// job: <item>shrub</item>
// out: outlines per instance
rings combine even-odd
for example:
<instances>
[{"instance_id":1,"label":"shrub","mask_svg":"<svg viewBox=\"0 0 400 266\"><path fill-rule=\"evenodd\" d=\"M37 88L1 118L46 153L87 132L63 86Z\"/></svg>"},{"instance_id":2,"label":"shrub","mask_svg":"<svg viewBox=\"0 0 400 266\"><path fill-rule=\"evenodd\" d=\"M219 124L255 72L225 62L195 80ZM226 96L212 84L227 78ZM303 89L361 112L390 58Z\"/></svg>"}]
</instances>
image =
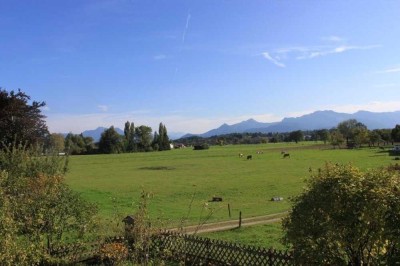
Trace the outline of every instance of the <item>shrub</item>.
<instances>
[{"instance_id":1,"label":"shrub","mask_svg":"<svg viewBox=\"0 0 400 266\"><path fill-rule=\"evenodd\" d=\"M54 156L43 156L38 148L30 148L26 146L13 144L0 149L0 169L1 173L0 186L0 243L0 260L0 264L6 264L10 261L16 262L15 264L24 265L26 260L30 264L39 264L51 260L49 254L54 244L63 242L65 235L76 238L82 238L86 232L92 228L94 215L97 209L94 205L85 201L65 184L62 174L67 171L67 158ZM5 253L1 248L5 247Z\"/></svg>"},{"instance_id":2,"label":"shrub","mask_svg":"<svg viewBox=\"0 0 400 266\"><path fill-rule=\"evenodd\" d=\"M302 265L370 265L385 264L392 265L400 262L400 231L399 227L400 221L400 176L398 172L383 169L371 170L364 172L350 165L339 165L327 164L324 168L312 175L308 182L307 187L303 193L293 199L293 208L283 222L286 243L293 246L296 261Z\"/></svg>"},{"instance_id":3,"label":"shrub","mask_svg":"<svg viewBox=\"0 0 400 266\"><path fill-rule=\"evenodd\" d=\"M204 144L198 145L194 145L194 150L202 150L209 149L209 145L205 143Z\"/></svg>"}]
</instances>

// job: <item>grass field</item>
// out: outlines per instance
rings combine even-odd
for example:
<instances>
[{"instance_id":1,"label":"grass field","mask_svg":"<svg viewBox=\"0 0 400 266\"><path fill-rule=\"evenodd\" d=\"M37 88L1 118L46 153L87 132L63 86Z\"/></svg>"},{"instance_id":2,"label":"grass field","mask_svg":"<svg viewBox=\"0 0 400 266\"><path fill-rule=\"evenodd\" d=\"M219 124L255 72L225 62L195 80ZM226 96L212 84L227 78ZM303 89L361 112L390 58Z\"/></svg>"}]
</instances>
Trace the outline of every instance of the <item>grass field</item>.
<instances>
[{"instance_id":1,"label":"grass field","mask_svg":"<svg viewBox=\"0 0 400 266\"><path fill-rule=\"evenodd\" d=\"M281 144L212 146L209 150L195 151L189 148L162 152L104 155L74 156L70 157L70 172L66 175L67 183L75 190L82 193L83 197L98 204L101 217L106 218L134 213L142 190L153 194L149 207L151 217L161 219L164 225L172 227L178 226L183 219L185 225L198 223L204 219L211 221L230 220L227 205L231 206L231 219L237 218L241 210L244 218L289 210L290 205L287 199L301 191L304 184L304 179L309 176L309 168L316 169L328 161L342 163L351 163L363 169L387 165L392 162L390 157L376 149L365 148L352 150L340 149L332 149L328 146L313 143ZM284 202L271 202L270 198L275 196L284 197ZM239 158L238 153L252 154L254 159ZM282 159L281 150L289 151L291 158ZM223 202L209 202L213 196L223 197ZM260 150L264 154L256 154ZM206 216L212 211L211 217Z\"/></svg>"},{"instance_id":2,"label":"grass field","mask_svg":"<svg viewBox=\"0 0 400 266\"><path fill-rule=\"evenodd\" d=\"M244 227L225 231L203 234L200 236L205 237L232 242L240 244L270 248L281 250L287 249L281 242L283 235L281 225L280 223L274 223L272 224L267 224L248 227Z\"/></svg>"}]
</instances>

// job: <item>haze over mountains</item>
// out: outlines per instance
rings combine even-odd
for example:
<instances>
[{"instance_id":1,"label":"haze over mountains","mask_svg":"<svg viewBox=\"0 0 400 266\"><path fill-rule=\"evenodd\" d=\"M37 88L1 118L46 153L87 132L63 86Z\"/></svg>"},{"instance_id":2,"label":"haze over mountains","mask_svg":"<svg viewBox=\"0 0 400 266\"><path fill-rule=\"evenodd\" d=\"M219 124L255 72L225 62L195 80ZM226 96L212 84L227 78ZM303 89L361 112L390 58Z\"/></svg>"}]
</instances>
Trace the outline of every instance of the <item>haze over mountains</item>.
<instances>
[{"instance_id":1,"label":"haze over mountains","mask_svg":"<svg viewBox=\"0 0 400 266\"><path fill-rule=\"evenodd\" d=\"M208 137L219 135L234 133L255 132L267 133L272 132L288 132L296 130L305 130L328 129L335 127L341 122L350 119L354 119L366 125L370 130L384 128L394 128L396 124L400 124L400 111L376 113L367 111L359 111L352 114L344 113L340 113L332 111L318 111L298 117L283 118L283 121L268 123L259 122L253 119L250 119L233 125L224 124L217 128L213 129L201 134L189 134L174 132L168 132L170 139L175 139L193 136ZM97 129L91 130L87 130L81 133L85 136L91 136L95 141L99 140L102 132L107 128L104 127L98 127ZM118 133L122 135L125 133L119 128L115 128Z\"/></svg>"}]
</instances>

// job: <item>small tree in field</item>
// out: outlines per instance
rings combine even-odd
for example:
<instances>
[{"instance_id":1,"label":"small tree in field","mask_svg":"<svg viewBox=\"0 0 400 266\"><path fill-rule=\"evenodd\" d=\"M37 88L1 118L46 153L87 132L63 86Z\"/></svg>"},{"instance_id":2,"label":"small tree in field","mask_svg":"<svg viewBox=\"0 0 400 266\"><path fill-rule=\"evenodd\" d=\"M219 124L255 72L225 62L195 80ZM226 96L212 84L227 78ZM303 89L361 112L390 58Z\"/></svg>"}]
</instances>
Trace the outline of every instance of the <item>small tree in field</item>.
<instances>
[{"instance_id":1,"label":"small tree in field","mask_svg":"<svg viewBox=\"0 0 400 266\"><path fill-rule=\"evenodd\" d=\"M303 193L293 199L293 208L283 222L286 243L293 246L296 263L303 265L374 265L380 264L391 265L400 263L400 177L398 173L384 169L374 170L363 172L351 165L341 166L328 164L308 180L307 187Z\"/></svg>"}]
</instances>

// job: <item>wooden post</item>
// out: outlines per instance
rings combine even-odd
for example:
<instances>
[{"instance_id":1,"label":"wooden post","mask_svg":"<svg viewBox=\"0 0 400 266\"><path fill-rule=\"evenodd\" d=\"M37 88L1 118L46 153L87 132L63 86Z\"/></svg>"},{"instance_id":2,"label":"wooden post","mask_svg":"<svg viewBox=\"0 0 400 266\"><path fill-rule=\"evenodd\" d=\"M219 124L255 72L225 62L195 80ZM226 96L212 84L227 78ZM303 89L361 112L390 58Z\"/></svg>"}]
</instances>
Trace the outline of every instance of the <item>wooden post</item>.
<instances>
[{"instance_id":1,"label":"wooden post","mask_svg":"<svg viewBox=\"0 0 400 266\"><path fill-rule=\"evenodd\" d=\"M239 215L239 228L241 228L242 220L242 213L240 210Z\"/></svg>"},{"instance_id":2,"label":"wooden post","mask_svg":"<svg viewBox=\"0 0 400 266\"><path fill-rule=\"evenodd\" d=\"M228 202L228 206L229 218L231 218L231 212L230 205Z\"/></svg>"}]
</instances>

